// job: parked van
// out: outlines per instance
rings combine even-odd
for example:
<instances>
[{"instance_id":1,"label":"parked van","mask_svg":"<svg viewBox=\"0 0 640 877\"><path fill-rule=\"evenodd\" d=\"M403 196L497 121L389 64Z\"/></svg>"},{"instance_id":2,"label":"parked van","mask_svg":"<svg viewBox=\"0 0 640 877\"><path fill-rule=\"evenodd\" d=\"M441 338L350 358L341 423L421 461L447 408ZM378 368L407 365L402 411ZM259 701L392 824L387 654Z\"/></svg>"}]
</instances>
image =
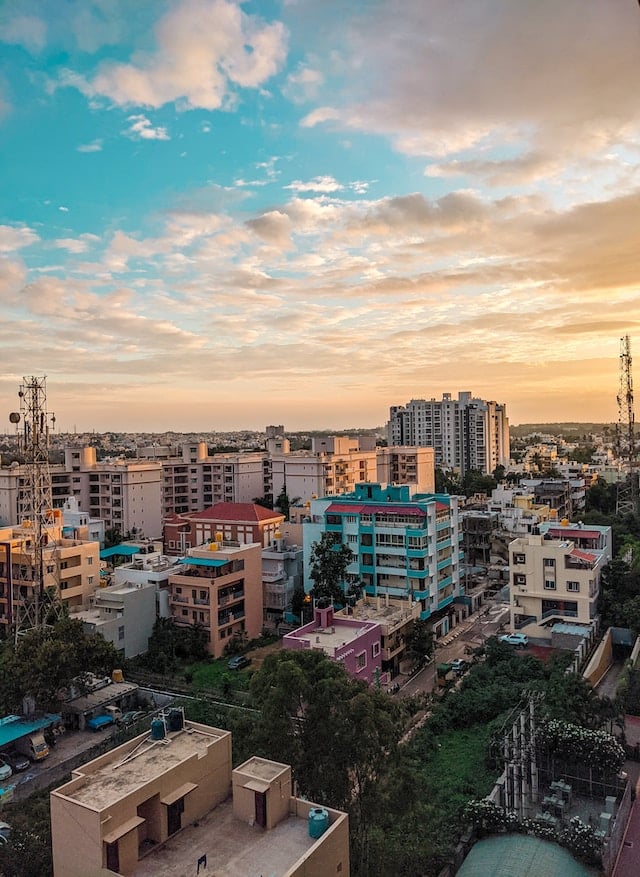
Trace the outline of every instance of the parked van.
<instances>
[{"instance_id":1,"label":"parked van","mask_svg":"<svg viewBox=\"0 0 640 877\"><path fill-rule=\"evenodd\" d=\"M22 754L27 756L32 761L41 761L49 755L49 747L42 733L40 732L34 732L16 740L13 747Z\"/></svg>"}]
</instances>

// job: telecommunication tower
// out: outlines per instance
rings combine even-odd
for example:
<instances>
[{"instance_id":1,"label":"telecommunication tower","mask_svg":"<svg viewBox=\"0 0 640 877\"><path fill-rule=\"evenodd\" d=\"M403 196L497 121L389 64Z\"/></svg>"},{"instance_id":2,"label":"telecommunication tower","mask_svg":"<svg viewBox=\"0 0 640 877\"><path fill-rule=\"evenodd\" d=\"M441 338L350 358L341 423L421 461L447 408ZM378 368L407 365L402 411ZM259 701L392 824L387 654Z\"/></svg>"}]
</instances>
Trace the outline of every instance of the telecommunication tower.
<instances>
[{"instance_id":1,"label":"telecommunication tower","mask_svg":"<svg viewBox=\"0 0 640 877\"><path fill-rule=\"evenodd\" d=\"M54 518L49 460L49 424L55 425L55 416L48 417L46 398L46 377L24 377L19 391L20 411L10 413L10 421L17 426L21 451L24 457L25 482L23 492L21 532L23 541L12 563L13 570L10 601L16 640L22 634L30 630L44 627L60 616L59 581L55 542L58 535L53 528Z\"/></svg>"},{"instance_id":2,"label":"telecommunication tower","mask_svg":"<svg viewBox=\"0 0 640 877\"><path fill-rule=\"evenodd\" d=\"M636 513L638 505L638 497L637 450L636 445L631 352L629 336L624 336L621 340L620 365L620 384L617 398L618 408L618 420L616 432L617 455L623 465L626 476L624 480L618 482L616 510L618 514Z\"/></svg>"}]
</instances>

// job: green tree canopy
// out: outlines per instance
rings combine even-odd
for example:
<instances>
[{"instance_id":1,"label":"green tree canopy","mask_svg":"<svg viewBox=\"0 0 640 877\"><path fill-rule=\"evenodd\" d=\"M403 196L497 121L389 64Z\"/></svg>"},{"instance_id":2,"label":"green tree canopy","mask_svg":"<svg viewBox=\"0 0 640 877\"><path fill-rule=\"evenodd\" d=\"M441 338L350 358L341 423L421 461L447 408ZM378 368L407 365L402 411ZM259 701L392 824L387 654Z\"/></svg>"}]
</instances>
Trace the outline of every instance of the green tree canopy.
<instances>
[{"instance_id":1,"label":"green tree canopy","mask_svg":"<svg viewBox=\"0 0 640 877\"><path fill-rule=\"evenodd\" d=\"M344 603L344 593L343 584L347 568L354 558L352 550L335 538L336 534L326 532L321 534L320 540L312 545L310 558L311 562L310 577L314 584L311 595L316 599L326 599Z\"/></svg>"},{"instance_id":2,"label":"green tree canopy","mask_svg":"<svg viewBox=\"0 0 640 877\"><path fill-rule=\"evenodd\" d=\"M34 630L26 633L19 638L17 644L7 641L3 646L0 656L0 701L5 712L20 711L24 696L31 695L41 709L52 709L56 707L60 690L66 687L75 679L91 672L99 676L110 675L113 669L119 666L122 660L112 643L107 642L100 634L85 634L81 620L65 617L51 627Z\"/></svg>"}]
</instances>

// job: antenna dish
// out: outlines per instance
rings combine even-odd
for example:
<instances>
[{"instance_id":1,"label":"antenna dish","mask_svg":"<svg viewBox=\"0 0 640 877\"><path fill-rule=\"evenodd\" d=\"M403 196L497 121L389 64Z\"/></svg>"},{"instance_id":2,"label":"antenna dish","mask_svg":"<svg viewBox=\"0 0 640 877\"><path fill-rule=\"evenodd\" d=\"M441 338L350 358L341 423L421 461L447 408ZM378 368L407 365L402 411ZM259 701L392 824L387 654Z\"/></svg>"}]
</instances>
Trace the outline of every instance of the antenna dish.
<instances>
[{"instance_id":1,"label":"antenna dish","mask_svg":"<svg viewBox=\"0 0 640 877\"><path fill-rule=\"evenodd\" d=\"M20 419L20 414L17 412L11 412L9 416L9 419L11 423L15 424L19 423Z\"/></svg>"}]
</instances>

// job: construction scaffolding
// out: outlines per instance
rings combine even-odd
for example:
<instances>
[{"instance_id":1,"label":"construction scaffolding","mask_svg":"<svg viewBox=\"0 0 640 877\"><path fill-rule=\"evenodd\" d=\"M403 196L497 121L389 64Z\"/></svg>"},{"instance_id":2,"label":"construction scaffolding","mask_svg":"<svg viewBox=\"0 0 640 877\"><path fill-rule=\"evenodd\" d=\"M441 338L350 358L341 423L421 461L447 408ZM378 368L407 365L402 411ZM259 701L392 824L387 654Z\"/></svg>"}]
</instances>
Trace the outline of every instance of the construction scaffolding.
<instances>
[{"instance_id":1,"label":"construction scaffolding","mask_svg":"<svg viewBox=\"0 0 640 877\"><path fill-rule=\"evenodd\" d=\"M28 631L49 625L61 615L61 605L59 595L59 574L55 547L59 532L58 522L52 506L51 478L49 464L49 428L55 424L55 417L47 414L46 377L24 377L19 391L20 411L11 413L10 420L17 427L24 464L23 505L25 517L17 529L19 536L5 552L8 569L11 619L16 639Z\"/></svg>"}]
</instances>

